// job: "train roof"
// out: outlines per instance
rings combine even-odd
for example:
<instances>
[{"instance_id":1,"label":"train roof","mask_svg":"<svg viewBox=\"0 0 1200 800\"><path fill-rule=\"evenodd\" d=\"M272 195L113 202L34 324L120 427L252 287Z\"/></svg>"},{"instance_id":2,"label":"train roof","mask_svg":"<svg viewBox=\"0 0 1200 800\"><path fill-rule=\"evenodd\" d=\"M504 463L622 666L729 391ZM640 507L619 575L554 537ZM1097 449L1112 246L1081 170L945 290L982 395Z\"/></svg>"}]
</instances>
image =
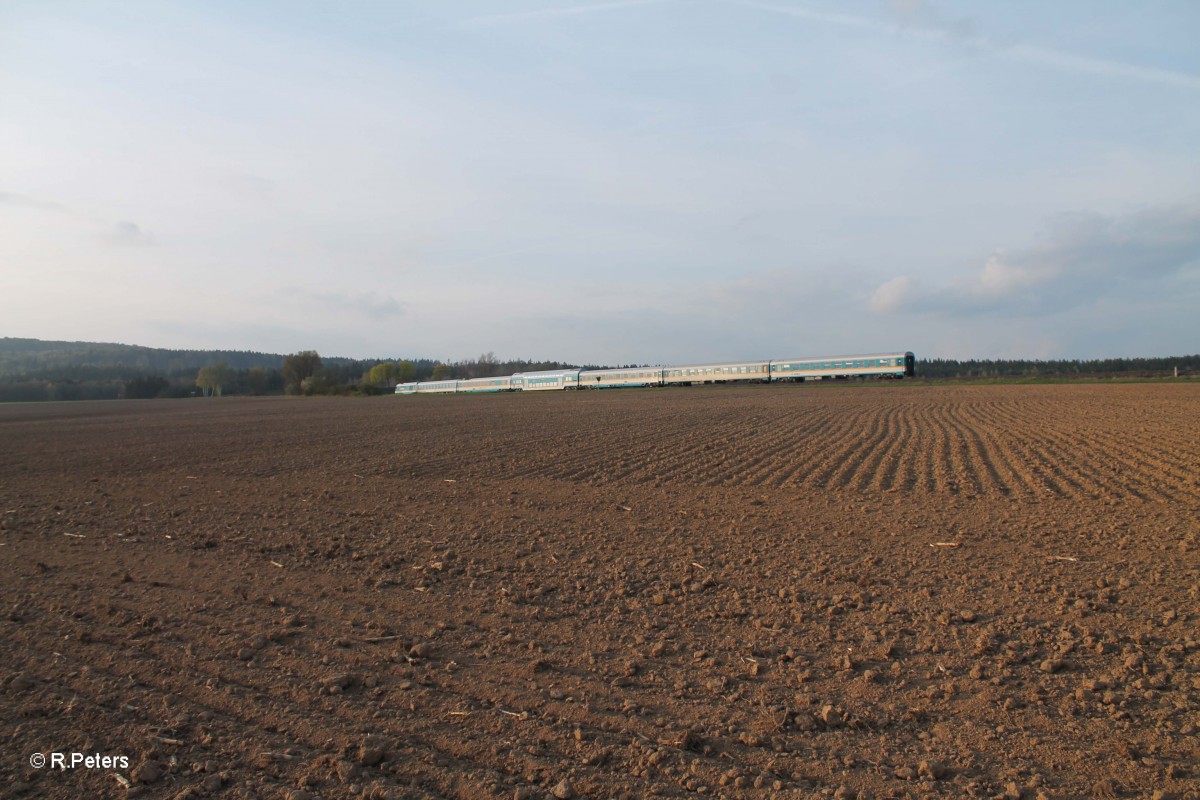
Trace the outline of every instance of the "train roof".
<instances>
[{"instance_id":1,"label":"train roof","mask_svg":"<svg viewBox=\"0 0 1200 800\"><path fill-rule=\"evenodd\" d=\"M572 374L576 374L581 371L578 367L571 369L565 369L549 370L529 372L521 372L515 373L510 377L520 377L524 378L533 377L555 377Z\"/></svg>"},{"instance_id":2,"label":"train roof","mask_svg":"<svg viewBox=\"0 0 1200 800\"><path fill-rule=\"evenodd\" d=\"M663 369L686 369L709 368L734 367L747 366L758 366L767 364L771 359L759 359L757 360L731 362L713 362L692 364L670 365L660 368Z\"/></svg>"},{"instance_id":3,"label":"train roof","mask_svg":"<svg viewBox=\"0 0 1200 800\"><path fill-rule=\"evenodd\" d=\"M802 356L779 359L771 359L772 363L799 361L840 361L861 359L906 357L912 353L904 351L893 351L894 352L858 354L815 356Z\"/></svg>"},{"instance_id":4,"label":"train roof","mask_svg":"<svg viewBox=\"0 0 1200 800\"><path fill-rule=\"evenodd\" d=\"M649 366L610 368L580 370L584 374L602 374L626 372L641 370L661 370L667 368L660 365L651 365Z\"/></svg>"}]
</instances>

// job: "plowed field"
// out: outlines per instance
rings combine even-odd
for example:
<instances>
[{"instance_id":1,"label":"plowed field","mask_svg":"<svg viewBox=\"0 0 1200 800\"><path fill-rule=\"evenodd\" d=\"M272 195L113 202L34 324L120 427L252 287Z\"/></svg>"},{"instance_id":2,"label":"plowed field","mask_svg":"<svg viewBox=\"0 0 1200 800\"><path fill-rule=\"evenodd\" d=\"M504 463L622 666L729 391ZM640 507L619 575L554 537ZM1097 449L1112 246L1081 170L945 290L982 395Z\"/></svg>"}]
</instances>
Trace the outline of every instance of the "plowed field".
<instances>
[{"instance_id":1,"label":"plowed field","mask_svg":"<svg viewBox=\"0 0 1200 800\"><path fill-rule=\"evenodd\" d=\"M1200 384L946 387L874 383L363 399L226 399L0 407L0 732L2 797L326 798L891 797L1200 797ZM30 766L33 753L125 757L129 762L64 770Z\"/></svg>"}]
</instances>

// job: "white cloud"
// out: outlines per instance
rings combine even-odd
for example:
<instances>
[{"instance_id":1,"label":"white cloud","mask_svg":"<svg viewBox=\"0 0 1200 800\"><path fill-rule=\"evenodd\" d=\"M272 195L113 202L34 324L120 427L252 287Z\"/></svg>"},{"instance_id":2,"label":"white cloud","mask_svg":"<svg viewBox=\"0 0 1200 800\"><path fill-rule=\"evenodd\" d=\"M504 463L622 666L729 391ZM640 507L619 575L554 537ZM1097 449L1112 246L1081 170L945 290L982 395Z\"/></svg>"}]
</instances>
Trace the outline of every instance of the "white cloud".
<instances>
[{"instance_id":1,"label":"white cloud","mask_svg":"<svg viewBox=\"0 0 1200 800\"><path fill-rule=\"evenodd\" d=\"M913 292L914 282L912 278L902 275L891 279L879 286L872 294L868 302L869 308L878 313L889 313L900 309L905 303Z\"/></svg>"},{"instance_id":2,"label":"white cloud","mask_svg":"<svg viewBox=\"0 0 1200 800\"><path fill-rule=\"evenodd\" d=\"M1024 265L1015 265L1006 262L1003 254L995 254L987 260L982 271L971 286L971 290L985 297L1004 297L1035 286L1052 278L1054 274L1051 268L1044 264Z\"/></svg>"},{"instance_id":3,"label":"white cloud","mask_svg":"<svg viewBox=\"0 0 1200 800\"><path fill-rule=\"evenodd\" d=\"M104 234L103 238L107 243L120 246L144 246L156 244L156 240L152 233L143 229L135 223L130 221L120 221L108 227Z\"/></svg>"}]
</instances>

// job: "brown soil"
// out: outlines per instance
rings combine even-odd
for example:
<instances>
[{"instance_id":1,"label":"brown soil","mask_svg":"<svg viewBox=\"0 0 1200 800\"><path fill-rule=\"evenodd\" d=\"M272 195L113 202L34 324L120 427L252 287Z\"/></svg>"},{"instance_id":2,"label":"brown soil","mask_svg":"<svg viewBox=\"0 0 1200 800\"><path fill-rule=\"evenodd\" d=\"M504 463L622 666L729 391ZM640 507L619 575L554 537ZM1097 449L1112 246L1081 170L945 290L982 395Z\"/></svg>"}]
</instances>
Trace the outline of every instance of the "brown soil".
<instances>
[{"instance_id":1,"label":"brown soil","mask_svg":"<svg viewBox=\"0 0 1200 800\"><path fill-rule=\"evenodd\" d=\"M234 399L0 407L0 736L0 795L30 797L413 798L680 797L1200 797L1200 385L940 387L873 384L608 391L604 393L357 399ZM34 751L129 756L129 768L59 771L29 767Z\"/></svg>"}]
</instances>

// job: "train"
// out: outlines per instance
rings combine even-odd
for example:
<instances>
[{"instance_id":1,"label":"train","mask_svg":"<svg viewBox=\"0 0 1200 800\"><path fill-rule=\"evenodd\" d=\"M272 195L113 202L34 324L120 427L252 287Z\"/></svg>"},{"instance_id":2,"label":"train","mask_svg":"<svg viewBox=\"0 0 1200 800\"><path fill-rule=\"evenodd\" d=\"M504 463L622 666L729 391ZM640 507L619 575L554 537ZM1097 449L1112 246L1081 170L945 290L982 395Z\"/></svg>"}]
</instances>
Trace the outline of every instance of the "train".
<instances>
[{"instance_id":1,"label":"train","mask_svg":"<svg viewBox=\"0 0 1200 800\"><path fill-rule=\"evenodd\" d=\"M912 377L915 373L915 358L913 352L891 352L858 355L667 366L596 369L562 369L520 373L502 377L436 380L398 384L394 390L397 395L426 394L468 394L516 391L553 391L634 387L679 386L743 382L774 383L859 377L896 378Z\"/></svg>"}]
</instances>

